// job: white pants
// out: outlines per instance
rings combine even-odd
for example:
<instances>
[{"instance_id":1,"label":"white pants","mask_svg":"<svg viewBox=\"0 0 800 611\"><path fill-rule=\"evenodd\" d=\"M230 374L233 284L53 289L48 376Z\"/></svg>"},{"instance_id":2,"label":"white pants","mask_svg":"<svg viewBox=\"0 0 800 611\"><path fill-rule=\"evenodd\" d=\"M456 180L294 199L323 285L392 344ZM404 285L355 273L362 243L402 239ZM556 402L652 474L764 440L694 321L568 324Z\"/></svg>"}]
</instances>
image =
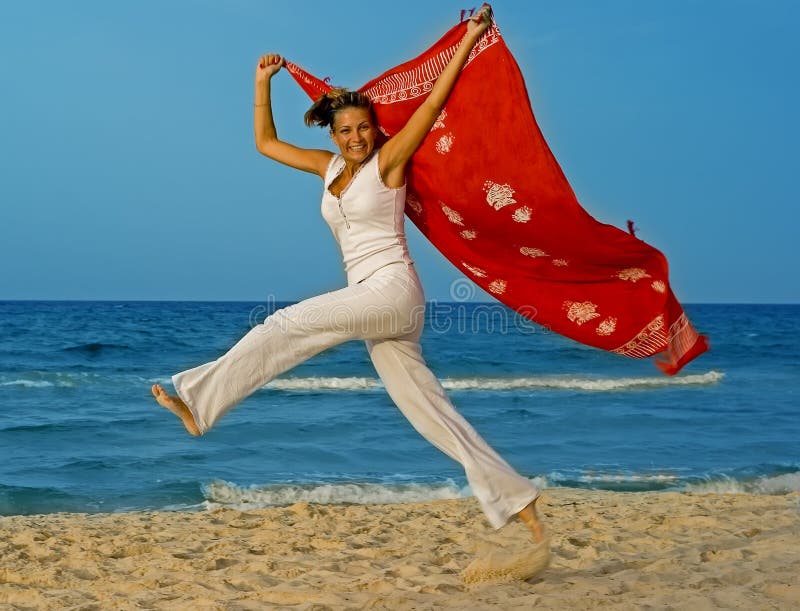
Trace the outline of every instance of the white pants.
<instances>
[{"instance_id":1,"label":"white pants","mask_svg":"<svg viewBox=\"0 0 800 611\"><path fill-rule=\"evenodd\" d=\"M489 446L451 404L444 390L423 359L419 342L424 323L424 296L413 265L397 263L385 266L360 283L306 300L275 312L248 332L237 344L217 360L172 376L177 393L190 409L201 433L206 432L234 405L279 375L324 350L349 340L365 339L371 359L390 396L417 431L431 443L463 466L470 486L492 526L498 529L539 495L533 483L520 475Z\"/></svg>"}]
</instances>

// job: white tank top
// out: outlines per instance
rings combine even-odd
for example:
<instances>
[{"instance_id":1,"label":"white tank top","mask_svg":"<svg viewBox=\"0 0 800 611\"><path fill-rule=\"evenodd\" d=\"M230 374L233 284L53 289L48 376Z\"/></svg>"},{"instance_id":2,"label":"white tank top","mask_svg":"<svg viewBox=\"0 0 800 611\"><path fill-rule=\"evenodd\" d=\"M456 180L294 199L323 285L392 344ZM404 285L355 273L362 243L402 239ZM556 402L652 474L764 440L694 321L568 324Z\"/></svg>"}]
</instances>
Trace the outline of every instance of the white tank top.
<instances>
[{"instance_id":1,"label":"white tank top","mask_svg":"<svg viewBox=\"0 0 800 611\"><path fill-rule=\"evenodd\" d=\"M404 226L404 211L406 187L390 188L383 183L379 170L377 149L371 157L356 173L338 199L328 190L331 184L345 167L344 158L338 154L333 156L326 172L321 208L323 217L328 224L341 249L348 285L358 283L383 266L397 262L412 263L407 247Z\"/></svg>"}]
</instances>

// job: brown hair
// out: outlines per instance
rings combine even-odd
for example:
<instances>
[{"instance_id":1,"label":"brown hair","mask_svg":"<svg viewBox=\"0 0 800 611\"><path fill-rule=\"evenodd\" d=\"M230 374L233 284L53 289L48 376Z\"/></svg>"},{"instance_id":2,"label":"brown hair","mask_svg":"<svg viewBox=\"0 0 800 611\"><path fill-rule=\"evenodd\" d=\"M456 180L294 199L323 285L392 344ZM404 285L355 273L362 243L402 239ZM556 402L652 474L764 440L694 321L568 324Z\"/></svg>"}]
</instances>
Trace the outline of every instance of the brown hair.
<instances>
[{"instance_id":1,"label":"brown hair","mask_svg":"<svg viewBox=\"0 0 800 611\"><path fill-rule=\"evenodd\" d=\"M322 95L305 114L304 118L306 125L310 126L314 125L333 128L335 113L345 108L363 108L368 109L373 124L377 125L376 117L369 97L364 93L357 91L352 91L342 88L333 88L327 93Z\"/></svg>"}]
</instances>

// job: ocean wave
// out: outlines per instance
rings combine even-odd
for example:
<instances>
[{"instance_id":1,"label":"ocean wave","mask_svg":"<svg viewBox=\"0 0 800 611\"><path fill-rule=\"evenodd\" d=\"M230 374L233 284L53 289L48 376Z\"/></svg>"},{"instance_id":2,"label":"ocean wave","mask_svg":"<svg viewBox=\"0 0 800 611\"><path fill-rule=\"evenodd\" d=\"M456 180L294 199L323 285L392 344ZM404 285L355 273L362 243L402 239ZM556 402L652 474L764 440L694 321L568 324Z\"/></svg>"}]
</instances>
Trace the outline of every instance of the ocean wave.
<instances>
[{"instance_id":1,"label":"ocean wave","mask_svg":"<svg viewBox=\"0 0 800 611\"><path fill-rule=\"evenodd\" d=\"M729 477L724 477L689 483L684 486L683 491L699 494L713 493L720 494L741 494L776 495L800 492L800 471L796 472L771 476L764 476L747 480L740 480Z\"/></svg>"},{"instance_id":2,"label":"ocean wave","mask_svg":"<svg viewBox=\"0 0 800 611\"><path fill-rule=\"evenodd\" d=\"M72 432L76 430L85 431L88 423L84 421L76 422L47 422L36 424L22 424L14 426L5 427L5 428L0 427L0 432L4 433L43 434L61 433Z\"/></svg>"},{"instance_id":3,"label":"ocean wave","mask_svg":"<svg viewBox=\"0 0 800 611\"><path fill-rule=\"evenodd\" d=\"M67 388L90 386L112 386L116 387L129 386L138 387L158 383L165 385L171 384L171 377L165 377L148 378L131 373L119 373L111 371L74 371L70 372L54 371L26 371L21 373L0 375L0 386L15 386L31 388L46 388L50 387Z\"/></svg>"},{"instance_id":4,"label":"ocean wave","mask_svg":"<svg viewBox=\"0 0 800 611\"><path fill-rule=\"evenodd\" d=\"M242 510L291 505L298 502L321 504L348 504L365 505L422 502L471 497L472 492L469 486L460 486L452 480L435 483L347 483L281 484L242 486L224 480L215 480L201 486L205 500L204 505L208 510L224 507ZM758 495L777 495L800 491L800 471L776 476L765 476L752 481L745 481L727 477L701 482L688 483L684 477L671 473L585 473L566 475L556 472L530 479L540 490L552 487L637 492L651 492L668 491L700 494L711 493L740 493Z\"/></svg>"},{"instance_id":5,"label":"ocean wave","mask_svg":"<svg viewBox=\"0 0 800 611\"><path fill-rule=\"evenodd\" d=\"M589 473L578 475L576 480L584 484L595 485L599 484L611 485L632 483L641 484L672 485L680 480L680 476L669 473L600 473ZM556 477L551 475L551 480Z\"/></svg>"},{"instance_id":6,"label":"ocean wave","mask_svg":"<svg viewBox=\"0 0 800 611\"><path fill-rule=\"evenodd\" d=\"M39 388L50 387L55 386L53 382L42 380L17 379L13 380L0 382L0 386L20 386L30 388Z\"/></svg>"},{"instance_id":7,"label":"ocean wave","mask_svg":"<svg viewBox=\"0 0 800 611\"><path fill-rule=\"evenodd\" d=\"M468 490L460 487L451 481L433 484L328 483L303 485L297 484L285 484L243 487L227 481L216 480L203 485L203 491L208 509L227 507L241 510L277 506L287 506L302 501L318 504L384 504L418 502L436 500L461 498L469 495Z\"/></svg>"},{"instance_id":8,"label":"ocean wave","mask_svg":"<svg viewBox=\"0 0 800 611\"><path fill-rule=\"evenodd\" d=\"M81 352L93 355L97 355L103 352L122 350L127 351L132 350L128 345L92 342L63 348L63 351L68 352Z\"/></svg>"},{"instance_id":9,"label":"ocean wave","mask_svg":"<svg viewBox=\"0 0 800 611\"><path fill-rule=\"evenodd\" d=\"M661 491L674 488L682 483L682 477L672 472L629 472L585 471L569 472L556 471L549 473L545 479L546 485L571 488L592 489L632 492L648 492Z\"/></svg>"},{"instance_id":10,"label":"ocean wave","mask_svg":"<svg viewBox=\"0 0 800 611\"><path fill-rule=\"evenodd\" d=\"M28 388L49 388L53 387L64 388L72 388L80 384L87 383L104 378L99 374L84 372L71 373L65 372L31 371L21 373L22 377L10 376L0 376L0 387L5 386L14 386Z\"/></svg>"},{"instance_id":11,"label":"ocean wave","mask_svg":"<svg viewBox=\"0 0 800 611\"><path fill-rule=\"evenodd\" d=\"M43 514L59 512L80 512L88 510L83 498L53 487L30 487L0 484L0 516Z\"/></svg>"},{"instance_id":12,"label":"ocean wave","mask_svg":"<svg viewBox=\"0 0 800 611\"><path fill-rule=\"evenodd\" d=\"M722 372L710 371L704 374L696 374L674 377L634 377L612 378L554 377L484 378L447 379L442 381L444 387L449 390L500 390L539 389L546 388L570 390L601 391L612 391L632 389L655 388L678 386L708 385L717 383L725 376Z\"/></svg>"},{"instance_id":13,"label":"ocean wave","mask_svg":"<svg viewBox=\"0 0 800 611\"><path fill-rule=\"evenodd\" d=\"M364 377L307 377L305 378L279 378L272 381L265 386L265 388L287 391L313 391L324 390L333 391L338 390L357 391L382 389L383 385L380 379Z\"/></svg>"},{"instance_id":14,"label":"ocean wave","mask_svg":"<svg viewBox=\"0 0 800 611\"><path fill-rule=\"evenodd\" d=\"M725 376L722 372L710 371L706 373L674 377L607 378L539 376L519 377L484 377L444 378L440 381L446 390L462 392L477 391L506 391L552 389L598 392L650 389L680 386L701 386L716 384ZM29 388L45 388L52 387L69 388L93 382L108 383L140 383L169 385L172 381L170 377L162 376L147 378L139 376L111 375L88 372L50 372L38 371L24 374L20 377L0 377L0 386L15 386ZM263 387L268 390L291 392L316 392L325 391L368 392L381 391L385 388L379 378L353 376L349 377L314 376L277 378Z\"/></svg>"},{"instance_id":15,"label":"ocean wave","mask_svg":"<svg viewBox=\"0 0 800 611\"><path fill-rule=\"evenodd\" d=\"M553 471L536 484L541 488L551 486L637 492L673 491L700 494L732 494L777 495L795 492L800 492L800 471L771 475L738 477L722 474L710 474L704 477L693 477L673 471L647 472L622 472L584 471L571 472Z\"/></svg>"},{"instance_id":16,"label":"ocean wave","mask_svg":"<svg viewBox=\"0 0 800 611\"><path fill-rule=\"evenodd\" d=\"M661 376L657 377L592 378L576 376L565 377L549 376L444 378L440 381L446 390L459 391L501 391L551 389L592 391L599 392L683 386L700 386L716 384L723 379L724 374L716 371L710 371L703 374L694 374L672 377ZM286 391L369 391L384 388L381 382L378 378L360 377L311 377L295 378L289 377L272 380L265 388Z\"/></svg>"}]
</instances>

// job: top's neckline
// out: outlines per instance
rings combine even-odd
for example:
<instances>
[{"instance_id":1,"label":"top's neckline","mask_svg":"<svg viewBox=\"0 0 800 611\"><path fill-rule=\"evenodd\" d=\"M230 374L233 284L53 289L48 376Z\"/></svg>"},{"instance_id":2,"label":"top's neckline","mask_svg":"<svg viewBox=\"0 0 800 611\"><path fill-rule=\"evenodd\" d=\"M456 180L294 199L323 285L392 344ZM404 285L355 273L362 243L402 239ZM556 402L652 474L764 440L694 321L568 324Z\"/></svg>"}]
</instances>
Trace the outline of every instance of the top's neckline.
<instances>
[{"instance_id":1,"label":"top's neckline","mask_svg":"<svg viewBox=\"0 0 800 611\"><path fill-rule=\"evenodd\" d=\"M345 161L342 166L328 185L327 190L334 198L341 200L349 188L353 183L363 168L371 162L374 155L376 154L377 150L373 150L364 162L359 167L355 172L348 183L343 188L339 193L339 195L334 194L331 190L331 186L342 174L347 165ZM343 156L342 159L344 161Z\"/></svg>"}]
</instances>

